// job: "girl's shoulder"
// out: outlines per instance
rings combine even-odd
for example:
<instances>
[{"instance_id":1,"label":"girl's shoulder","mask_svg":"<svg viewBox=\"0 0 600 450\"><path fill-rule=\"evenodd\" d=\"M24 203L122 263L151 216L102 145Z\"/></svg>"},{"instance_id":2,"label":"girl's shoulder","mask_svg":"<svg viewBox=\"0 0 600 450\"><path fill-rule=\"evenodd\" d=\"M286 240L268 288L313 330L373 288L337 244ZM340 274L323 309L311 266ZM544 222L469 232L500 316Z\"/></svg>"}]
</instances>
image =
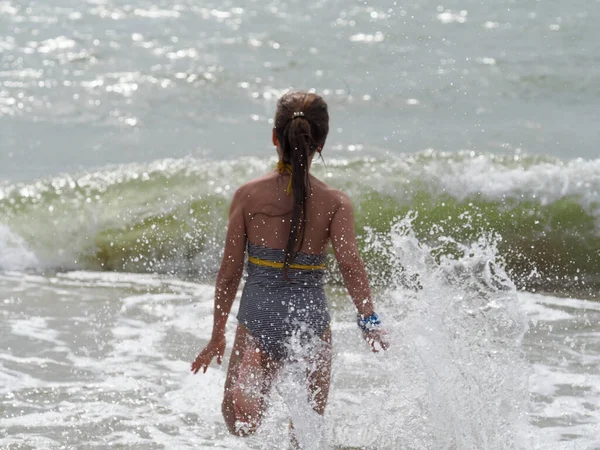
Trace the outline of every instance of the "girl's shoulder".
<instances>
[{"instance_id":1,"label":"girl's shoulder","mask_svg":"<svg viewBox=\"0 0 600 450\"><path fill-rule=\"evenodd\" d=\"M257 190L264 189L265 185L274 183L278 175L272 172L269 172L256 178L250 180L238 187L236 193L250 193Z\"/></svg>"},{"instance_id":2,"label":"girl's shoulder","mask_svg":"<svg viewBox=\"0 0 600 450\"><path fill-rule=\"evenodd\" d=\"M313 196L317 196L331 205L336 211L339 207L351 204L351 201L348 195L342 191L331 186L315 177L311 177L311 185L313 192Z\"/></svg>"}]
</instances>

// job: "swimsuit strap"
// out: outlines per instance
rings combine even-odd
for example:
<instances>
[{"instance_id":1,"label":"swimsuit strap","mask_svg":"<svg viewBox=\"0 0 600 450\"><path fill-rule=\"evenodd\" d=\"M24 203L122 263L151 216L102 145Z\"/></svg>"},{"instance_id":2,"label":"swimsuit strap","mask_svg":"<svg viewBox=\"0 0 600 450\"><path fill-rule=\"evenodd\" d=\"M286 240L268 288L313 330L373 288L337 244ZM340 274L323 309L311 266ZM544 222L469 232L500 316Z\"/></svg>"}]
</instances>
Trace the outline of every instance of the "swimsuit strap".
<instances>
[{"instance_id":1,"label":"swimsuit strap","mask_svg":"<svg viewBox=\"0 0 600 450\"><path fill-rule=\"evenodd\" d=\"M292 165L284 162L280 160L277 164L277 170L279 174L283 174L287 173L291 176L290 177L286 191L287 195L290 195L292 188Z\"/></svg>"},{"instance_id":2,"label":"swimsuit strap","mask_svg":"<svg viewBox=\"0 0 600 450\"><path fill-rule=\"evenodd\" d=\"M248 261L256 265L274 268L278 268L282 269L284 266L284 262L279 262L261 259L253 256L249 256ZM325 264L317 265L313 265L297 264L293 263L288 266L289 269L310 270L321 270L325 268Z\"/></svg>"}]
</instances>

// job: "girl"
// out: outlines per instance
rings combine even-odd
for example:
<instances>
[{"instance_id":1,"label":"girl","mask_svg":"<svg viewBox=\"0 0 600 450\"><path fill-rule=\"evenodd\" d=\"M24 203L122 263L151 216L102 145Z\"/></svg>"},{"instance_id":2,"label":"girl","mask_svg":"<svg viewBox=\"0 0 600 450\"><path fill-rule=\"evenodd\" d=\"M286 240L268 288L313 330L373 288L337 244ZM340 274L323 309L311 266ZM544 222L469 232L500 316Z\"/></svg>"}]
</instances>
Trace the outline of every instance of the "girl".
<instances>
[{"instance_id":1,"label":"girl","mask_svg":"<svg viewBox=\"0 0 600 450\"><path fill-rule=\"evenodd\" d=\"M192 364L191 370L196 374L202 368L204 373L215 356L220 365L226 348L225 335L226 323L242 276L246 249L248 253L247 278L242 295L237 318L238 324L227 375L222 411L229 431L237 436L246 436L256 432L266 407L266 398L281 366L292 354L292 341L299 342L307 351L313 371L307 374L308 395L312 406L319 415L324 415L329 390L332 356L330 322L323 286L323 279L327 245L331 242L345 284L358 311L358 325L375 352L388 346L373 306L367 275L356 245L352 204L345 194L330 187L310 174L311 162L316 153L321 153L329 130L328 106L321 97L313 93L289 92L278 100L272 137L279 158L277 169L241 186L234 195L231 205L223 260L216 280L214 322L211 339Z\"/></svg>"}]
</instances>

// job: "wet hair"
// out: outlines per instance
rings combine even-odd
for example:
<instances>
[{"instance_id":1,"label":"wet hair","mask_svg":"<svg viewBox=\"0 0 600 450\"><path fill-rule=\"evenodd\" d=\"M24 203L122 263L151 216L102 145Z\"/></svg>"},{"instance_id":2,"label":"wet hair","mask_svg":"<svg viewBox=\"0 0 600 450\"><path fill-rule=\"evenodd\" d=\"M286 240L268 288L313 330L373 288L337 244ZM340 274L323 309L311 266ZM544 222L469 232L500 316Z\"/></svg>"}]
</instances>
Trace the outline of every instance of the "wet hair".
<instances>
[{"instance_id":1,"label":"wet hair","mask_svg":"<svg viewBox=\"0 0 600 450\"><path fill-rule=\"evenodd\" d=\"M316 151L321 151L329 131L329 117L327 105L323 98L313 93L301 92L288 92L278 100L274 123L275 132L284 163L290 164L292 168L292 184L293 206L290 231L285 250L284 273L287 279L287 270L294 259L303 242L306 223L306 213L308 194L310 187L308 169L309 162Z\"/></svg>"}]
</instances>

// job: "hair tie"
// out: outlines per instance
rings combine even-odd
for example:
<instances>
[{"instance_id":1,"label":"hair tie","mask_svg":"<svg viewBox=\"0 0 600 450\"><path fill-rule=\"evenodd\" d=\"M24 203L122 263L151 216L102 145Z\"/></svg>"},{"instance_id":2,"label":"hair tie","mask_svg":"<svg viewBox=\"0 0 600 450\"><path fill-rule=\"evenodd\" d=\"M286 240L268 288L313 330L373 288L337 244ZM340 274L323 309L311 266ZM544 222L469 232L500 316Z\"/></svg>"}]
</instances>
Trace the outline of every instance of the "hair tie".
<instances>
[{"instance_id":1,"label":"hair tie","mask_svg":"<svg viewBox=\"0 0 600 450\"><path fill-rule=\"evenodd\" d=\"M293 112L293 118L291 119L295 119L300 117L304 117L304 113L301 111L296 111L298 112Z\"/></svg>"}]
</instances>

